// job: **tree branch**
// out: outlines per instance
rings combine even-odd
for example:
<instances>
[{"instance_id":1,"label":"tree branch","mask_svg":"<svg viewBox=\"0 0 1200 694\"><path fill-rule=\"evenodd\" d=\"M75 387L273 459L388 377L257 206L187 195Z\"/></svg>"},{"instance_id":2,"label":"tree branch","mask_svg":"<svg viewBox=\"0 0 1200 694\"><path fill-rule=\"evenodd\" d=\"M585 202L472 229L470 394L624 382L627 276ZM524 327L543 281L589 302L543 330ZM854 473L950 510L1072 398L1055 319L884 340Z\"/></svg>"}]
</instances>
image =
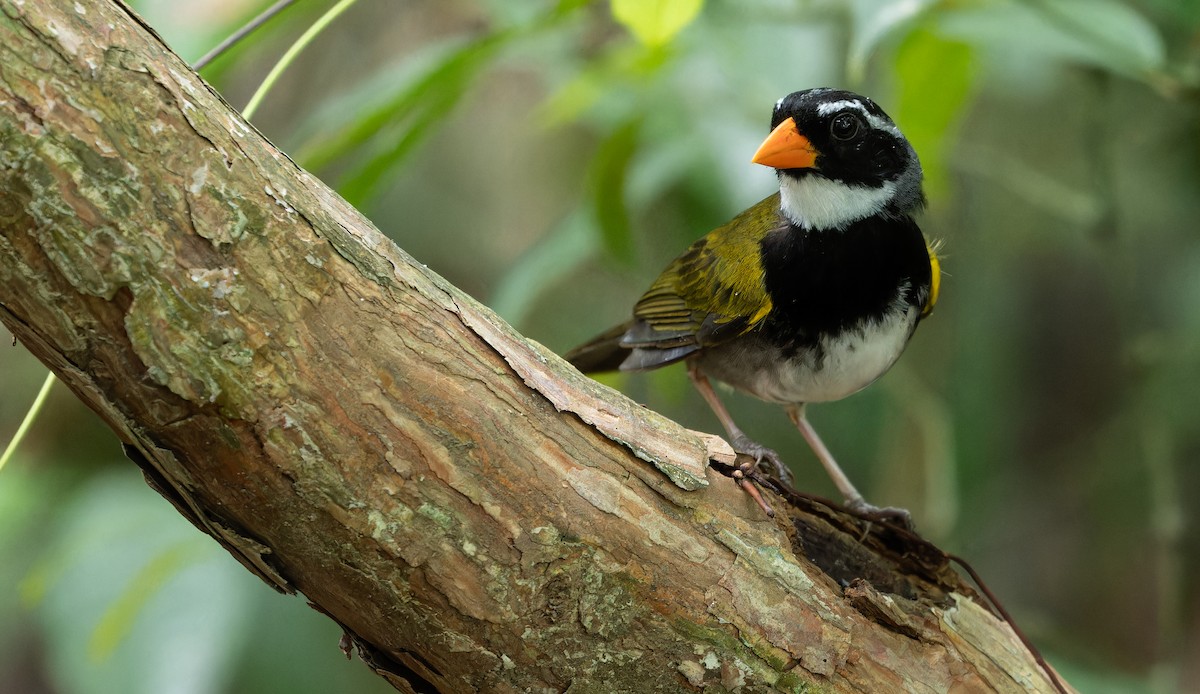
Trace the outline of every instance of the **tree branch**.
<instances>
[{"instance_id":1,"label":"tree branch","mask_svg":"<svg viewBox=\"0 0 1200 694\"><path fill-rule=\"evenodd\" d=\"M658 691L708 686L845 691L1051 691L1051 687L1008 628L977 602L937 551L885 528L864 536L859 522L815 502L768 520L732 483L706 467L715 444L587 379L399 250L346 203L265 141L124 6L104 0L0 0L0 321L113 428L155 489L252 571L284 593L298 592L343 626L369 665L403 691Z\"/></svg>"}]
</instances>

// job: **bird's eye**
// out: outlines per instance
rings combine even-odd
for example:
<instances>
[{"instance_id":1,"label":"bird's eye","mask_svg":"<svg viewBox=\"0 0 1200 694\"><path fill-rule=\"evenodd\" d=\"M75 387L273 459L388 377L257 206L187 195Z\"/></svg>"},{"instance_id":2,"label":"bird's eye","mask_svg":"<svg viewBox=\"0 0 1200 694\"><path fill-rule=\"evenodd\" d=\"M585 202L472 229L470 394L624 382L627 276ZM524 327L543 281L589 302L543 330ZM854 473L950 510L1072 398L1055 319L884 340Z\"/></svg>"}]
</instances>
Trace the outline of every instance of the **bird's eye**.
<instances>
[{"instance_id":1,"label":"bird's eye","mask_svg":"<svg viewBox=\"0 0 1200 694\"><path fill-rule=\"evenodd\" d=\"M834 138L840 140L850 140L857 136L861 127L861 121L856 115L849 113L842 113L833 119L831 126L831 133Z\"/></svg>"}]
</instances>

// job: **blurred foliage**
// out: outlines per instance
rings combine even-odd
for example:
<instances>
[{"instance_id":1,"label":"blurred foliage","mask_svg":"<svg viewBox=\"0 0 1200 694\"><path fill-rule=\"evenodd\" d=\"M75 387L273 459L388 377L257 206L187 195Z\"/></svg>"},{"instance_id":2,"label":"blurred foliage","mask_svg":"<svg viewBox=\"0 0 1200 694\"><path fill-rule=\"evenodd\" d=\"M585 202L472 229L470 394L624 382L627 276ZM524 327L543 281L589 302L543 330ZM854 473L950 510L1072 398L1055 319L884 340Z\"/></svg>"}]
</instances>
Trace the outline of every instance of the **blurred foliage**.
<instances>
[{"instance_id":1,"label":"blurred foliage","mask_svg":"<svg viewBox=\"0 0 1200 694\"><path fill-rule=\"evenodd\" d=\"M922 226L945 244L943 299L893 372L858 396L813 409L812 418L853 479L874 502L910 506L926 534L974 563L1060 670L1083 692L1200 692L1200 541L1193 503L1200 481L1200 3L1165 0L625 0L413 0L361 0L286 71L254 121L275 142L343 193L414 256L493 307L528 335L561 351L622 319L660 268L691 241L773 190L773 174L747 162L767 128L772 102L789 91L822 84L868 93L890 112L923 156L931 201ZM95 418L60 389L0 484L0 677L24 692L307 692L387 690L359 664L346 664L337 651L337 628L302 605L271 593L149 491ZM195 58L268 2L244 0L141 0L135 5L184 57ZM307 2L214 63L204 74L235 106L243 103L280 54L331 3ZM802 488L834 492L778 408L735 396L729 402L743 427L792 461ZM603 379L693 428L720 429L678 369ZM44 372L22 349L0 357L0 437L14 431Z\"/></svg>"}]
</instances>

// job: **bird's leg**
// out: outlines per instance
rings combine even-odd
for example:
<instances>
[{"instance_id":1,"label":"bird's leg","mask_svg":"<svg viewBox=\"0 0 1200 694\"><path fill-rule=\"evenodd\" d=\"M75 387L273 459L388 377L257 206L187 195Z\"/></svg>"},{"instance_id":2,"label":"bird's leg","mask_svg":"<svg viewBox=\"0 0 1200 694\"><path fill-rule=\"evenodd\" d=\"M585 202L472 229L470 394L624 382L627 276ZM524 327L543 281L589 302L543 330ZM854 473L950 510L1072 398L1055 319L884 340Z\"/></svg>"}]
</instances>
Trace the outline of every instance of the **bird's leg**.
<instances>
[{"instance_id":1,"label":"bird's leg","mask_svg":"<svg viewBox=\"0 0 1200 694\"><path fill-rule=\"evenodd\" d=\"M792 421L801 433L845 500L846 507L864 516L875 519L897 521L906 527L912 528L911 516L907 510L894 507L877 507L867 503L836 462L830 452L806 418L805 411L805 403L787 406L787 412Z\"/></svg>"},{"instance_id":2,"label":"bird's leg","mask_svg":"<svg viewBox=\"0 0 1200 694\"><path fill-rule=\"evenodd\" d=\"M793 478L791 472L784 464L776 452L750 439L736 424L714 390L709 380L692 360L687 363L689 376L696 388L709 405L726 431L735 452L749 457L754 461L739 466L743 474L750 472L765 462L769 464L771 470L778 479L791 485Z\"/></svg>"},{"instance_id":3,"label":"bird's leg","mask_svg":"<svg viewBox=\"0 0 1200 694\"><path fill-rule=\"evenodd\" d=\"M760 491L746 475L754 473L759 463L764 459L769 459L776 465L780 465L777 453L752 441L736 426L728 412L720 401L706 376L695 366L693 361L688 361L688 374L697 389L708 403L726 430L730 439L730 443L738 457L749 456L749 462L740 463L735 467L732 476L745 493L757 503L767 516L773 518L776 513L763 498ZM747 450L748 444L753 447L752 451Z\"/></svg>"}]
</instances>

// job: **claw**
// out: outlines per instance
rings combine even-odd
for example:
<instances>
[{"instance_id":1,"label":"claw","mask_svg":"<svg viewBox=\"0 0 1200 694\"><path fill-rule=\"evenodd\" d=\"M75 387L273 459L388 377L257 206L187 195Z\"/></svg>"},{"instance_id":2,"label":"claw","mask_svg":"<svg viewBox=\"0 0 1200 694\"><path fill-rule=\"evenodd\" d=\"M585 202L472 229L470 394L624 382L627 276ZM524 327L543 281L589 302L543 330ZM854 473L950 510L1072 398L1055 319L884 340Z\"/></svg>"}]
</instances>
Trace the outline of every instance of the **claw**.
<instances>
[{"instance_id":1,"label":"claw","mask_svg":"<svg viewBox=\"0 0 1200 694\"><path fill-rule=\"evenodd\" d=\"M767 463L768 472L773 474L776 478L791 486L793 482L793 477L791 472L783 462L777 452L754 441L743 434L731 439L730 443L736 452L754 459L754 468L763 467L763 462Z\"/></svg>"},{"instance_id":2,"label":"claw","mask_svg":"<svg viewBox=\"0 0 1200 694\"><path fill-rule=\"evenodd\" d=\"M896 524L910 531L915 531L915 525L908 510L896 507L878 507L866 502L862 497L846 500L846 507L858 515L869 520Z\"/></svg>"},{"instance_id":3,"label":"claw","mask_svg":"<svg viewBox=\"0 0 1200 694\"><path fill-rule=\"evenodd\" d=\"M744 492L750 496L770 518L774 518L775 514L774 510L765 500L762 496L760 491L751 480L747 478L744 470L739 466L733 473L733 477Z\"/></svg>"}]
</instances>

